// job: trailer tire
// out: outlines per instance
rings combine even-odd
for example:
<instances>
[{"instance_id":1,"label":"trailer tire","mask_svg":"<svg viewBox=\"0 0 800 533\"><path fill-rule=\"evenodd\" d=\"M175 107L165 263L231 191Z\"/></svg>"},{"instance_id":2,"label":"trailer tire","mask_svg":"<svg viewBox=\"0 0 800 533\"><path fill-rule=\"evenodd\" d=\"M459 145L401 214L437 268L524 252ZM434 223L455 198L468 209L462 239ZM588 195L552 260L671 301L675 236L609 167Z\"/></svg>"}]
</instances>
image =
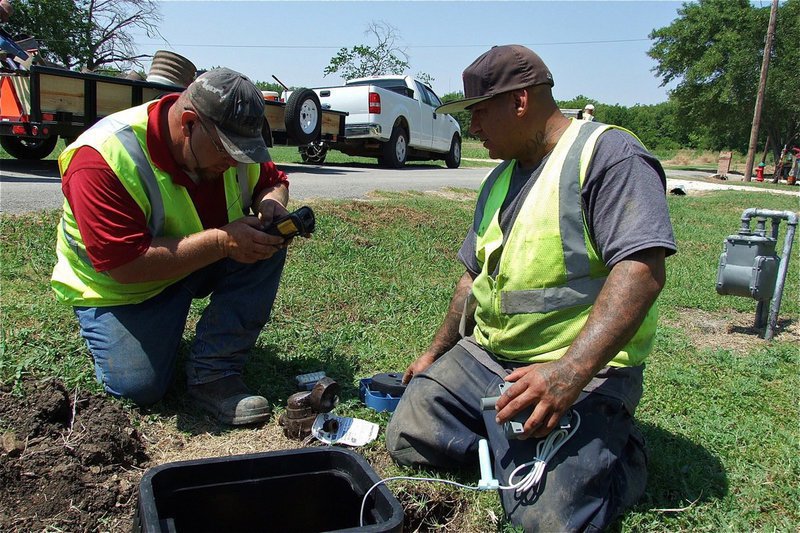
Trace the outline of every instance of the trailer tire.
<instances>
[{"instance_id":1,"label":"trailer tire","mask_svg":"<svg viewBox=\"0 0 800 533\"><path fill-rule=\"evenodd\" d=\"M459 167L461 162L461 140L458 134L454 135L452 140L450 149L448 153L446 154L445 159L446 166L449 168L454 169Z\"/></svg>"},{"instance_id":2,"label":"trailer tire","mask_svg":"<svg viewBox=\"0 0 800 533\"><path fill-rule=\"evenodd\" d=\"M319 164L323 164L327 155L328 145L324 142L318 140L307 145L299 146L298 148L301 158L304 163Z\"/></svg>"},{"instance_id":3,"label":"trailer tire","mask_svg":"<svg viewBox=\"0 0 800 533\"><path fill-rule=\"evenodd\" d=\"M405 165L408 155L408 136L405 130L402 126L396 125L393 129L389 141L381 145L381 156L379 159L380 164L385 167L399 169Z\"/></svg>"},{"instance_id":4,"label":"trailer tire","mask_svg":"<svg viewBox=\"0 0 800 533\"><path fill-rule=\"evenodd\" d=\"M288 138L300 145L306 145L318 139L321 131L322 113L319 99L312 89L301 88L292 92L287 102L285 110L285 125Z\"/></svg>"},{"instance_id":5,"label":"trailer tire","mask_svg":"<svg viewBox=\"0 0 800 533\"><path fill-rule=\"evenodd\" d=\"M0 136L0 146L8 153L17 159L24 160L39 160L51 154L58 141L58 136L54 135L47 138L35 139L25 138L10 136Z\"/></svg>"}]
</instances>

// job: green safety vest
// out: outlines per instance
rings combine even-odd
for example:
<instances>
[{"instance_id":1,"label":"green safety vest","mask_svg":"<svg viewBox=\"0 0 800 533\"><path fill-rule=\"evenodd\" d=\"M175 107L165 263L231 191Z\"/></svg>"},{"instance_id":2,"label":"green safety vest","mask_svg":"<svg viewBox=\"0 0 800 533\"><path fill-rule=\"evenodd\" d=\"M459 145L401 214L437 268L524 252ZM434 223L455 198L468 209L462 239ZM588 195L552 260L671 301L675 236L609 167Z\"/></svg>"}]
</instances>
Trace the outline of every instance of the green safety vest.
<instances>
[{"instance_id":1,"label":"green safety vest","mask_svg":"<svg viewBox=\"0 0 800 533\"><path fill-rule=\"evenodd\" d=\"M149 102L105 118L85 132L62 152L58 159L60 173L64 175L76 151L83 146L90 146L100 153L145 215L149 233L154 237L181 237L203 231L202 223L187 190L182 186L175 184L169 175L154 165L147 150L146 137L149 107L154 103ZM99 307L139 303L154 296L181 278L125 284L115 281L108 273L96 271L89 260L83 240L69 204L65 199L62 218L58 228L57 261L51 280L51 285L59 300L74 306ZM253 193L260 175L260 164L241 165L226 170L223 177L229 223L243 217L250 208Z\"/></svg>"},{"instance_id":2,"label":"green safety vest","mask_svg":"<svg viewBox=\"0 0 800 533\"><path fill-rule=\"evenodd\" d=\"M476 254L481 271L473 282L472 293L477 302L474 336L479 344L502 359L529 362L555 361L564 354L583 327L609 272L592 242L584 217L581 198L581 190L597 140L604 131L616 127L594 122L573 120L556 145L538 179L525 198L504 245L499 219L500 210L506 197L516 160L506 161L488 175L481 187L481 195L486 201L477 235ZM635 335L609 364L616 366L632 366L640 364L652 350L658 309L653 305Z\"/></svg>"}]
</instances>

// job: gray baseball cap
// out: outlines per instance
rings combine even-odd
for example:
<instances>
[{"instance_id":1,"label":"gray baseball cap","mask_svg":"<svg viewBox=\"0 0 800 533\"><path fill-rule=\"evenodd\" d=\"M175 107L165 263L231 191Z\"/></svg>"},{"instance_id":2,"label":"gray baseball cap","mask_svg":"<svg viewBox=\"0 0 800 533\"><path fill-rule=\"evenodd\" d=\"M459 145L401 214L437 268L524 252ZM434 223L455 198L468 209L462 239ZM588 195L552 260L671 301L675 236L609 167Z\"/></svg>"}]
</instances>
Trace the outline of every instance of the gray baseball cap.
<instances>
[{"instance_id":1,"label":"gray baseball cap","mask_svg":"<svg viewBox=\"0 0 800 533\"><path fill-rule=\"evenodd\" d=\"M464 110L470 106L499 94L531 86L545 84L552 87L554 83L552 75L542 59L529 48L519 45L495 46L479 57L463 71L464 98L444 104L436 109L436 113L451 113Z\"/></svg>"},{"instance_id":2,"label":"gray baseball cap","mask_svg":"<svg viewBox=\"0 0 800 533\"><path fill-rule=\"evenodd\" d=\"M214 125L224 147L231 157L240 163L259 163L271 160L262 134L265 104L263 94L247 77L242 74L227 68L218 68L207 71L192 82L186 90L189 99L197 112Z\"/></svg>"}]
</instances>

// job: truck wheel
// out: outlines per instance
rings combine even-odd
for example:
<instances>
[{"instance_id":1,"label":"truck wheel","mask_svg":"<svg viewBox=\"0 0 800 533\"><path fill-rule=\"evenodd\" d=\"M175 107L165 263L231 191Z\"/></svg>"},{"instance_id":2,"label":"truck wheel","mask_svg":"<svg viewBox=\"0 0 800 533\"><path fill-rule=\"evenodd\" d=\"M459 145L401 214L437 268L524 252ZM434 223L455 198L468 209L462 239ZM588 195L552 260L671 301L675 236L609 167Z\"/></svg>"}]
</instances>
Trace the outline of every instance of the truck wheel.
<instances>
[{"instance_id":1,"label":"truck wheel","mask_svg":"<svg viewBox=\"0 0 800 533\"><path fill-rule=\"evenodd\" d=\"M17 159L24 160L39 160L49 155L55 147L58 141L58 136L54 135L47 138L37 139L23 138L11 136L0 136L0 144L5 150L8 153Z\"/></svg>"},{"instance_id":2,"label":"truck wheel","mask_svg":"<svg viewBox=\"0 0 800 533\"><path fill-rule=\"evenodd\" d=\"M306 145L298 147L301 158L304 163L320 164L324 163L328 149L328 145L325 143L320 141L316 141Z\"/></svg>"},{"instance_id":3,"label":"truck wheel","mask_svg":"<svg viewBox=\"0 0 800 533\"><path fill-rule=\"evenodd\" d=\"M392 131L389 141L385 143L381 146L381 150L382 154L379 160L382 165L391 168L402 168L405 164L407 159L408 145L408 139L406 131L400 126L395 126Z\"/></svg>"},{"instance_id":4,"label":"truck wheel","mask_svg":"<svg viewBox=\"0 0 800 533\"><path fill-rule=\"evenodd\" d=\"M311 89L301 88L292 92L286 105L285 112L285 124L288 138L301 145L308 144L318 139L321 131L322 116L321 107L318 96Z\"/></svg>"},{"instance_id":5,"label":"truck wheel","mask_svg":"<svg viewBox=\"0 0 800 533\"><path fill-rule=\"evenodd\" d=\"M460 167L461 157L461 140L458 135L454 135L452 140L450 149L445 158L445 162L447 167L453 169Z\"/></svg>"}]
</instances>

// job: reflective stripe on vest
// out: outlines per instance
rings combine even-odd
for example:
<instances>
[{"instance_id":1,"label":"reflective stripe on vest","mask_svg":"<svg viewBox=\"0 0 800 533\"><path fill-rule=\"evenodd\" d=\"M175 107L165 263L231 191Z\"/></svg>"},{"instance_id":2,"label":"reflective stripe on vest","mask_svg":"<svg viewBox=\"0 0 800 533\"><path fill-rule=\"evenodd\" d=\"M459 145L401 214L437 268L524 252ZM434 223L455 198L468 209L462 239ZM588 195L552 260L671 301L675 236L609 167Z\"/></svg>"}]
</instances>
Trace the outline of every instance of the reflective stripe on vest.
<instances>
[{"instance_id":1,"label":"reflective stripe on vest","mask_svg":"<svg viewBox=\"0 0 800 533\"><path fill-rule=\"evenodd\" d=\"M476 211L482 213L482 218L477 233L479 243L482 238L489 243L485 246L476 246L478 264L488 263L490 272L494 270L494 253L502 246L503 236L500 231L499 216L502 205L509 188L511 176L515 167L515 161L504 161L495 168L484 180L477 202Z\"/></svg>"},{"instance_id":2,"label":"reflective stripe on vest","mask_svg":"<svg viewBox=\"0 0 800 533\"><path fill-rule=\"evenodd\" d=\"M155 175L147 157L144 153L131 127L128 126L118 131L116 135L125 149L133 160L138 170L147 197L151 207L151 213L148 222L148 230L150 234L156 236L162 233L164 226L164 208L163 199L157 183Z\"/></svg>"}]
</instances>

